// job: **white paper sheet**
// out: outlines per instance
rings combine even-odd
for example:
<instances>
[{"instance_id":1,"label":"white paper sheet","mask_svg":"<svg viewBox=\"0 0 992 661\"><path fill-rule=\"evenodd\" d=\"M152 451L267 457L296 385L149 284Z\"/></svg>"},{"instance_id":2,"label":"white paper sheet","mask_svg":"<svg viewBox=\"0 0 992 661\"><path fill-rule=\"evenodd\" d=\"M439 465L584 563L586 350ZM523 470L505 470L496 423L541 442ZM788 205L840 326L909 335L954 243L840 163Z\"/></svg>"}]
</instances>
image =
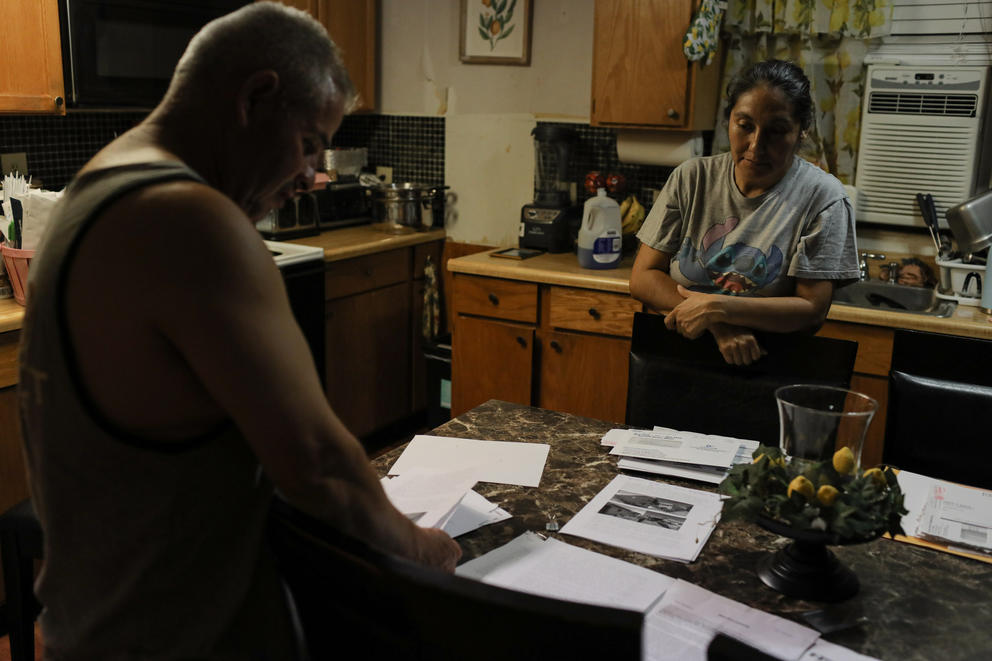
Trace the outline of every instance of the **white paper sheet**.
<instances>
[{"instance_id":1,"label":"white paper sheet","mask_svg":"<svg viewBox=\"0 0 992 661\"><path fill-rule=\"evenodd\" d=\"M456 574L514 590L570 601L646 612L675 580L657 572L598 553L571 545L553 538L545 540L534 533L525 533L507 544L457 568Z\"/></svg>"},{"instance_id":2,"label":"white paper sheet","mask_svg":"<svg viewBox=\"0 0 992 661\"><path fill-rule=\"evenodd\" d=\"M389 471L388 475L402 475L404 471L420 468L447 470L471 469L474 477L479 481L538 487L550 447L546 444L518 442L490 441L419 435L414 437Z\"/></svg>"},{"instance_id":3,"label":"white paper sheet","mask_svg":"<svg viewBox=\"0 0 992 661\"><path fill-rule=\"evenodd\" d=\"M463 498L475 485L476 481L469 471L461 470L451 472L422 469L412 469L403 474L390 478L382 478L381 483L388 498L394 506L424 528L439 527L455 509Z\"/></svg>"},{"instance_id":4,"label":"white paper sheet","mask_svg":"<svg viewBox=\"0 0 992 661\"><path fill-rule=\"evenodd\" d=\"M666 659L706 659L705 648L718 631L781 659L798 659L819 637L819 633L814 630L732 600L685 581L679 580L666 591L662 599L646 614L643 657L651 661Z\"/></svg>"},{"instance_id":5,"label":"white paper sheet","mask_svg":"<svg viewBox=\"0 0 992 661\"><path fill-rule=\"evenodd\" d=\"M904 504L908 512L901 520L901 524L907 536L922 538L987 553L992 549L992 492L960 485L902 470L896 476L904 495Z\"/></svg>"},{"instance_id":6,"label":"white paper sheet","mask_svg":"<svg viewBox=\"0 0 992 661\"><path fill-rule=\"evenodd\" d=\"M719 519L722 503L719 494L695 490L619 474L562 528L562 532L651 555L686 562L695 560Z\"/></svg>"},{"instance_id":7,"label":"white paper sheet","mask_svg":"<svg viewBox=\"0 0 992 661\"><path fill-rule=\"evenodd\" d=\"M726 468L730 466L741 444L737 439L672 430L626 430L626 438L616 438L611 454L643 459Z\"/></svg>"},{"instance_id":8,"label":"white paper sheet","mask_svg":"<svg viewBox=\"0 0 992 661\"><path fill-rule=\"evenodd\" d=\"M442 524L441 529L448 533L451 537L456 537L484 526L511 518L511 514L474 491L468 491L448 518Z\"/></svg>"}]
</instances>

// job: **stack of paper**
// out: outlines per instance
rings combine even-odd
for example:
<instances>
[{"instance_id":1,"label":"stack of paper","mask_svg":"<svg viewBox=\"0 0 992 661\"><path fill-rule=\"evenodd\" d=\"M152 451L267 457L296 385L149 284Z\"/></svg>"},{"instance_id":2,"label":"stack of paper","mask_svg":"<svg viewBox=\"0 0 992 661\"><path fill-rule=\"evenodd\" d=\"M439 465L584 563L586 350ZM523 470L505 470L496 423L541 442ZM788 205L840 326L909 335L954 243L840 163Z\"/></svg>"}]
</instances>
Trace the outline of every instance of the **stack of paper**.
<instances>
[{"instance_id":1,"label":"stack of paper","mask_svg":"<svg viewBox=\"0 0 992 661\"><path fill-rule=\"evenodd\" d=\"M675 580L668 576L606 555L574 546L553 538L545 539L534 533L525 533L503 546L458 567L455 574L494 585L532 594L575 602L646 612Z\"/></svg>"},{"instance_id":2,"label":"stack of paper","mask_svg":"<svg viewBox=\"0 0 992 661\"><path fill-rule=\"evenodd\" d=\"M907 536L915 537L986 556L992 556L992 492L935 479L903 470L899 472L897 478L904 495L904 504L908 512L900 522Z\"/></svg>"},{"instance_id":3,"label":"stack of paper","mask_svg":"<svg viewBox=\"0 0 992 661\"><path fill-rule=\"evenodd\" d=\"M422 527L437 527L454 537L488 524L508 519L511 515L473 490L477 481L496 482L538 487L549 449L547 444L486 441L430 436L416 436L389 470L390 477L382 480L383 488L394 506Z\"/></svg>"},{"instance_id":4,"label":"stack of paper","mask_svg":"<svg viewBox=\"0 0 992 661\"><path fill-rule=\"evenodd\" d=\"M717 484L722 481L733 464L752 462L751 454L758 446L759 442L722 436L701 434L660 427L656 427L652 430L614 429L603 436L602 444L613 447L611 454L619 455L618 468L661 474Z\"/></svg>"},{"instance_id":5,"label":"stack of paper","mask_svg":"<svg viewBox=\"0 0 992 661\"><path fill-rule=\"evenodd\" d=\"M728 635L780 659L810 661L862 661L869 658L823 640L816 631L716 594L690 583L554 539L544 539L533 533L526 533L507 544L461 566L455 571L458 575L514 590L569 601L631 610L645 614L642 658L650 661L675 660L706 661L708 645L718 632Z\"/></svg>"},{"instance_id":6,"label":"stack of paper","mask_svg":"<svg viewBox=\"0 0 992 661\"><path fill-rule=\"evenodd\" d=\"M719 494L701 491L619 474L562 528L562 532L658 557L686 562L695 561L721 516L722 502Z\"/></svg>"}]
</instances>

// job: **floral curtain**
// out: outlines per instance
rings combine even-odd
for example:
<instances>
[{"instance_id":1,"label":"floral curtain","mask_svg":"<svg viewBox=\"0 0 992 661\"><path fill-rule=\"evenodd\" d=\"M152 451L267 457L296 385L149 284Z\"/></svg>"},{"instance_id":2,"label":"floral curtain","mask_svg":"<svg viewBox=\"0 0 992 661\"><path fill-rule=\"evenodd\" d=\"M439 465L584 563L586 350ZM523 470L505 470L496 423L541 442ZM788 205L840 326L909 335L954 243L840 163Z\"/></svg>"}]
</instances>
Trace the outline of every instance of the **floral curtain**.
<instances>
[{"instance_id":1,"label":"floral curtain","mask_svg":"<svg viewBox=\"0 0 992 661\"><path fill-rule=\"evenodd\" d=\"M735 74L750 64L772 57L791 60L803 68L811 82L811 91L815 105L814 124L799 154L847 183L853 183L861 117L861 102L865 85L864 57L872 40L890 33L893 0L729 0L724 20L725 45L727 53L721 85L723 91ZM714 140L713 153L730 150L726 131L717 129ZM724 114L725 98L721 98L716 125L725 127Z\"/></svg>"}]
</instances>

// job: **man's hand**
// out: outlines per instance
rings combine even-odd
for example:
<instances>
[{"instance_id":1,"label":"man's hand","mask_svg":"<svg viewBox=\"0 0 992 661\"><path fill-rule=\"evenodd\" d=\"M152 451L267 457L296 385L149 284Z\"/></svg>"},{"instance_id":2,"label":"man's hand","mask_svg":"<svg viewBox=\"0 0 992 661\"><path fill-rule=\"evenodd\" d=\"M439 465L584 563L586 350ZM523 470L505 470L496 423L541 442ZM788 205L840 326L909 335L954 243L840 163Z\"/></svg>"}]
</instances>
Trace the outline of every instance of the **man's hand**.
<instances>
[{"instance_id":1,"label":"man's hand","mask_svg":"<svg viewBox=\"0 0 992 661\"><path fill-rule=\"evenodd\" d=\"M462 553L460 546L446 533L439 529L429 528L431 529L418 528L418 555L416 561L422 564L438 568L449 573L453 573Z\"/></svg>"},{"instance_id":2,"label":"man's hand","mask_svg":"<svg viewBox=\"0 0 992 661\"><path fill-rule=\"evenodd\" d=\"M725 361L729 364L744 366L751 364L767 353L758 343L752 331L746 328L722 323L716 323L709 328Z\"/></svg>"},{"instance_id":3,"label":"man's hand","mask_svg":"<svg viewBox=\"0 0 992 661\"><path fill-rule=\"evenodd\" d=\"M721 320L723 315L719 307L721 296L690 291L681 285L677 285L677 292L685 299L673 308L665 320L666 327L690 339L696 339L713 325Z\"/></svg>"}]
</instances>

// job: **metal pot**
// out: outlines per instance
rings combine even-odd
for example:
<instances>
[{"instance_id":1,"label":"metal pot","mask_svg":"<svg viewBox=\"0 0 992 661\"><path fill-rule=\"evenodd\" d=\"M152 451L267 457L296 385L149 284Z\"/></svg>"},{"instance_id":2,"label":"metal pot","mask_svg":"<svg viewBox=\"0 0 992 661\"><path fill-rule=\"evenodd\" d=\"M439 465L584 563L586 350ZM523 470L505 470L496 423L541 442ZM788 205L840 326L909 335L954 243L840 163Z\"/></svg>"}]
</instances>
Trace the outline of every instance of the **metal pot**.
<instances>
[{"instance_id":1,"label":"metal pot","mask_svg":"<svg viewBox=\"0 0 992 661\"><path fill-rule=\"evenodd\" d=\"M372 217L377 222L386 223L397 229L410 228L420 230L443 224L444 215L445 187L405 182L405 183L384 184L371 189L372 199Z\"/></svg>"}]
</instances>

